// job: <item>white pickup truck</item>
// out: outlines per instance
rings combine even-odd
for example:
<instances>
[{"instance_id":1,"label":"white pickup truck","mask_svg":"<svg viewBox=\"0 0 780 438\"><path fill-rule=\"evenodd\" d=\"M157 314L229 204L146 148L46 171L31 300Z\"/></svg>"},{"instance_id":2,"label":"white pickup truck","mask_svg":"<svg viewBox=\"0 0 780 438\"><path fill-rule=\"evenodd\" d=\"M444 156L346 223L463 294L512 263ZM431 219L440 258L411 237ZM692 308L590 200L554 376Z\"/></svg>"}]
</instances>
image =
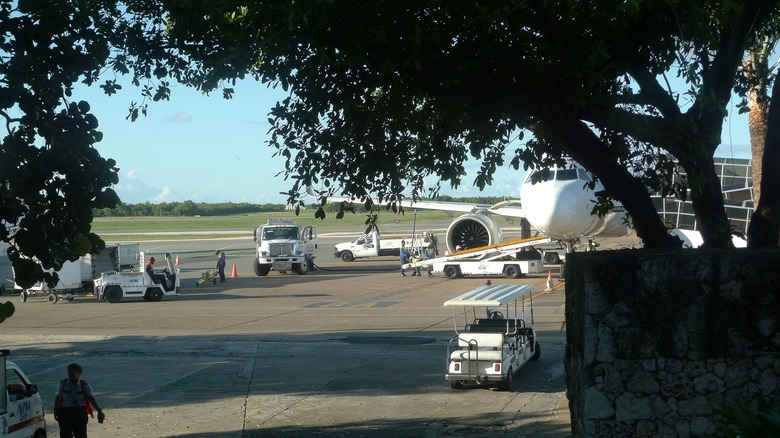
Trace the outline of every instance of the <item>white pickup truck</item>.
<instances>
[{"instance_id":1,"label":"white pickup truck","mask_svg":"<svg viewBox=\"0 0 780 438\"><path fill-rule=\"evenodd\" d=\"M422 233L415 238L410 237L396 238L388 238L382 237L378 231L375 230L362 235L353 241L340 243L334 246L334 256L345 262L350 262L356 259L361 258L384 256L399 256L402 245L414 254L421 254L424 248L432 244L436 245L435 239L435 235L429 232Z\"/></svg>"}]
</instances>

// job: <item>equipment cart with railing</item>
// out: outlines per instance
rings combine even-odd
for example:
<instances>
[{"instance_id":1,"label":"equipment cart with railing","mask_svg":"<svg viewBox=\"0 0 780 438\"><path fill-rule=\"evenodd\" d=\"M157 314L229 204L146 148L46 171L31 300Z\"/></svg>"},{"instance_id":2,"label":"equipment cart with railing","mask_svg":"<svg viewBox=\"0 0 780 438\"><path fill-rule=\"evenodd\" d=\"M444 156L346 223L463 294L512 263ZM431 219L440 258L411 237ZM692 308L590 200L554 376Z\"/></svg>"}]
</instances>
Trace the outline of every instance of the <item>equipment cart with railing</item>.
<instances>
[{"instance_id":1,"label":"equipment cart with railing","mask_svg":"<svg viewBox=\"0 0 780 438\"><path fill-rule=\"evenodd\" d=\"M511 390L513 375L529 361L536 360L540 357L540 348L533 326L533 308L532 285L484 285L445 302L443 306L452 308L456 335L448 342L446 376L452 389L462 389L466 384L493 385L504 391Z\"/></svg>"}]
</instances>

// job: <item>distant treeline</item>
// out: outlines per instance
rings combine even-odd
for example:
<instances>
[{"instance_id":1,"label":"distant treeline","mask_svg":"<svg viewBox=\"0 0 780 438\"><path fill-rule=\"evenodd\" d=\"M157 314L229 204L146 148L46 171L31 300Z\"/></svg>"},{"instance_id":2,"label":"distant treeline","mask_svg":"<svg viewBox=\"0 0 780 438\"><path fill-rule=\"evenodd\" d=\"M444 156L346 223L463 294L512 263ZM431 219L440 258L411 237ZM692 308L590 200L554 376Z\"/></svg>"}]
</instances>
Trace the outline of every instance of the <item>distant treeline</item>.
<instances>
[{"instance_id":1,"label":"distant treeline","mask_svg":"<svg viewBox=\"0 0 780 438\"><path fill-rule=\"evenodd\" d=\"M148 216L168 217L175 216L193 216L197 215L208 216L234 215L252 213L278 212L290 209L284 204L275 204L269 203L263 204L241 203L196 203L189 200L181 202L166 202L155 204L148 202L136 204L121 203L115 209L102 209L93 211L94 217L115 217ZM494 204L509 198L503 197L476 197L454 198L450 196L439 196L436 201L473 203L474 204ZM329 203L326 207L326 212L337 212L339 207L337 203ZM317 204L307 204L306 209L317 209Z\"/></svg>"}]
</instances>

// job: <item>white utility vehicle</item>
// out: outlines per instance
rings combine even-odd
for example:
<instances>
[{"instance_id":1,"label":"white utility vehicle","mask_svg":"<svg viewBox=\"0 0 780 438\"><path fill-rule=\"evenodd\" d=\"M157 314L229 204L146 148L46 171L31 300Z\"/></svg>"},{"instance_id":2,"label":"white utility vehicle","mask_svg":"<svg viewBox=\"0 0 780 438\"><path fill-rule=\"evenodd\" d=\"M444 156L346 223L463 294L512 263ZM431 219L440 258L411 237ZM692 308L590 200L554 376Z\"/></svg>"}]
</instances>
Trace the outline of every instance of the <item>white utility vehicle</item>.
<instances>
[{"instance_id":1,"label":"white utility vehicle","mask_svg":"<svg viewBox=\"0 0 780 438\"><path fill-rule=\"evenodd\" d=\"M541 254L533 248L537 245L552 241L548 236L523 239L459 251L436 258L412 262L401 266L405 269L422 268L432 267L432 272L442 272L448 278L452 279L467 276L494 276L501 275L511 279L523 277L530 273L540 273L544 271L544 266L541 260Z\"/></svg>"},{"instance_id":2,"label":"white utility vehicle","mask_svg":"<svg viewBox=\"0 0 780 438\"><path fill-rule=\"evenodd\" d=\"M376 229L352 241L336 244L334 248L334 256L345 262L350 262L356 259L361 258L384 256L399 256L402 245L413 254L422 254L423 250L430 245L437 246L436 235L430 232L424 232L415 237L390 238L382 237Z\"/></svg>"},{"instance_id":3,"label":"white utility vehicle","mask_svg":"<svg viewBox=\"0 0 780 438\"><path fill-rule=\"evenodd\" d=\"M16 364L7 360L10 350L0 350L0 365L5 371L0 377L0 382L4 388L3 393L0 397L0 436L11 438L46 438L46 425L43 402L38 392L37 386L33 384Z\"/></svg>"},{"instance_id":4,"label":"white utility vehicle","mask_svg":"<svg viewBox=\"0 0 780 438\"><path fill-rule=\"evenodd\" d=\"M452 308L456 334L448 344L446 377L452 389L461 389L465 384L474 383L480 385L496 385L500 390L511 391L513 375L529 361L539 359L541 350L533 327L532 285L487 285L479 287L445 302L443 306Z\"/></svg>"},{"instance_id":5,"label":"white utility vehicle","mask_svg":"<svg viewBox=\"0 0 780 438\"><path fill-rule=\"evenodd\" d=\"M145 254L140 252L139 271L127 272L114 272L104 273L98 278L94 280L94 292L97 297L110 303L120 302L124 298L142 298L148 301L160 301L165 296L178 295L180 287L180 270L175 268L169 252L164 255L167 267L162 270L160 274L155 273L154 279L144 269Z\"/></svg>"},{"instance_id":6,"label":"white utility vehicle","mask_svg":"<svg viewBox=\"0 0 780 438\"><path fill-rule=\"evenodd\" d=\"M300 226L287 219L283 220L277 220L269 219L267 224L254 229L254 240L257 245L257 256L254 262L254 271L257 276L265 276L272 270L284 273L294 270L298 275L303 275L314 269L315 250L317 249L317 229L313 226Z\"/></svg>"},{"instance_id":7,"label":"white utility vehicle","mask_svg":"<svg viewBox=\"0 0 780 438\"><path fill-rule=\"evenodd\" d=\"M61 300L72 301L76 298L85 295L90 295L93 289L93 280L98 277L104 272L111 272L125 270L134 268L137 264L139 249L139 243L118 243L114 244L107 244L104 249L92 254L88 254L73 262L65 262L60 270L56 271L59 281L54 287L50 287L44 282L39 282L28 288L23 288L14 282L14 289L19 290L19 297L22 302L26 302L29 298L40 297L53 304Z\"/></svg>"}]
</instances>

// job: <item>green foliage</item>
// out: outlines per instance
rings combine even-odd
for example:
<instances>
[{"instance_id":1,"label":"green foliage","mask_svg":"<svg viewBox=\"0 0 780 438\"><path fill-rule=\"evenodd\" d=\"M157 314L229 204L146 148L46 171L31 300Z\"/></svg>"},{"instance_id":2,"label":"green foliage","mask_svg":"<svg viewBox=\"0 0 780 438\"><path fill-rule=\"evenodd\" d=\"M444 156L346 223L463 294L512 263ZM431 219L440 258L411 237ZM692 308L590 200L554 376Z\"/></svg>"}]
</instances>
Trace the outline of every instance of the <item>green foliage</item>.
<instances>
[{"instance_id":1,"label":"green foliage","mask_svg":"<svg viewBox=\"0 0 780 438\"><path fill-rule=\"evenodd\" d=\"M719 428L721 432L717 435L726 438L751 437L775 437L780 436L780 404L776 401L771 401L761 397L758 401L756 409L750 409L745 405L734 400L725 405L721 413L723 417Z\"/></svg>"},{"instance_id":2,"label":"green foliage","mask_svg":"<svg viewBox=\"0 0 780 438\"><path fill-rule=\"evenodd\" d=\"M23 260L33 256L48 270L103 244L90 228L93 211L115 208L119 200L110 187L118 181L117 163L99 156L93 146L103 138L88 104L72 94L76 82L98 86L109 96L121 89L117 77L126 74L141 96L129 106L128 120L147 114L150 102L170 99L174 81L231 98L233 81L250 77L282 88L290 94L269 111L270 143L285 160L284 177L290 180L289 204L299 207L309 187L322 187L320 195L355 195L370 212L374 201L400 201L405 193L415 198L436 197L441 186L460 187L468 159L481 162L474 184L480 188L490 184L509 147L516 149L509 166L546 167L567 155L587 167L607 188L598 204L607 207L614 198L624 203L647 247L674 245L653 209L647 185L666 193L683 193L684 187L668 187L670 166L659 165L670 152L685 166L704 239L713 246L730 246L721 194L716 188L712 159L743 50L777 16L777 2L696 1L626 2L589 1L527 2L354 1L322 2L195 0L185 2L101 0L0 0L0 115L7 126L0 153L0 241L12 243L9 253L22 286L45 277L42 270ZM673 72L684 78L690 87L682 92L670 89L661 76ZM180 203L164 214L193 215L199 210L195 203ZM137 205L132 214L162 214ZM535 137L518 146L527 131ZM314 216L324 218L323 207Z\"/></svg>"},{"instance_id":3,"label":"green foliage","mask_svg":"<svg viewBox=\"0 0 780 438\"><path fill-rule=\"evenodd\" d=\"M162 217L175 216L186 216L205 215L209 216L230 215L249 213L285 211L285 204L259 204L226 202L222 203L196 203L190 201L176 202L153 204L148 202L139 204L130 204L120 203L115 207L93 211L94 217L117 217L140 216L158 216ZM317 208L311 204L310 208Z\"/></svg>"},{"instance_id":4,"label":"green foliage","mask_svg":"<svg viewBox=\"0 0 780 438\"><path fill-rule=\"evenodd\" d=\"M14 314L15 310L15 306L10 302L3 302L5 303L0 303L0 323L1 323L6 319L10 317Z\"/></svg>"},{"instance_id":5,"label":"green foliage","mask_svg":"<svg viewBox=\"0 0 780 438\"><path fill-rule=\"evenodd\" d=\"M25 288L44 278L53 285L57 275L44 275L41 266L28 260L34 256L45 269L58 269L65 262L102 247L104 243L90 229L92 208L113 208L119 199L110 186L118 182L118 169L114 160L102 158L93 146L103 138L89 104L72 97L72 87L77 80L92 81L106 64L109 54L109 41L115 30L105 19L107 14L116 13L111 3L93 2L90 8L71 2L2 0L0 5L0 115L6 128L0 151L0 241L11 243L8 254L15 270L15 281Z\"/></svg>"},{"instance_id":6,"label":"green foliage","mask_svg":"<svg viewBox=\"0 0 780 438\"><path fill-rule=\"evenodd\" d=\"M474 182L479 188L491 183L495 168L504 165L504 153L525 129L536 138L517 148L511 166L547 166L567 155L582 163L607 187L599 204L608 207L614 198L622 202L637 224L637 231L649 246L680 245L668 236L649 199L648 192L681 193L686 188L668 187L673 168L646 163L662 162L667 154L675 154L692 177L694 201L705 239L717 246L731 245L719 232L728 227L720 193L712 191L714 175L712 159L742 52L740 48L776 11L775 3L748 2L735 7L732 1L624 2L436 2L267 2L238 6L230 0L203 0L165 5L171 17L165 28L175 56L188 60L188 70L176 73L176 79L209 92L246 74L280 86L291 94L270 111L271 144L285 160L285 177L291 179L290 201L294 203L307 187L323 185L321 195L353 195L371 208L372 196L381 201L399 201L403 191L414 198L437 195L440 185L460 186L467 159L482 162ZM684 90L670 90L662 76L674 71L690 85ZM439 182L431 188L425 184L432 176Z\"/></svg>"}]
</instances>

